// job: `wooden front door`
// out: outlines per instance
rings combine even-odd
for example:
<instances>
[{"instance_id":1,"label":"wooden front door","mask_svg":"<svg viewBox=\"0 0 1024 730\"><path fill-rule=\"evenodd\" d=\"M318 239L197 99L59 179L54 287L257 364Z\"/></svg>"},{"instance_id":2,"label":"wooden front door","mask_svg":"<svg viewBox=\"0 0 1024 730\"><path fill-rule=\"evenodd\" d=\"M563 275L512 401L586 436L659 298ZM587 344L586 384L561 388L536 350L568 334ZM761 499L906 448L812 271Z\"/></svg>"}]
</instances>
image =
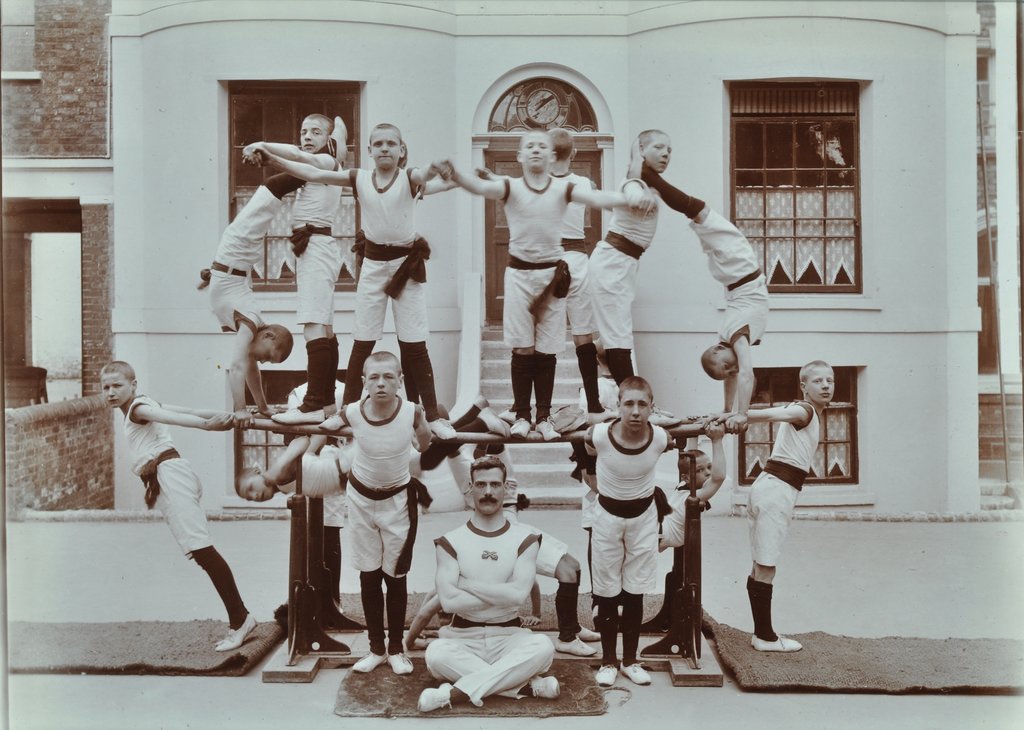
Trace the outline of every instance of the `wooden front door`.
<instances>
[{"instance_id":1,"label":"wooden front door","mask_svg":"<svg viewBox=\"0 0 1024 730\"><path fill-rule=\"evenodd\" d=\"M508 259L509 232L501 201L485 200L485 212L486 318L487 324L502 324L504 272ZM484 157L486 166L496 174L517 177L522 177L522 169L516 158L516 150L486 150ZM589 178L599 187L601 179L601 152L597 150L577 150L576 156L571 167L572 171ZM602 236L601 210L587 208L585 220L585 237L588 255Z\"/></svg>"}]
</instances>

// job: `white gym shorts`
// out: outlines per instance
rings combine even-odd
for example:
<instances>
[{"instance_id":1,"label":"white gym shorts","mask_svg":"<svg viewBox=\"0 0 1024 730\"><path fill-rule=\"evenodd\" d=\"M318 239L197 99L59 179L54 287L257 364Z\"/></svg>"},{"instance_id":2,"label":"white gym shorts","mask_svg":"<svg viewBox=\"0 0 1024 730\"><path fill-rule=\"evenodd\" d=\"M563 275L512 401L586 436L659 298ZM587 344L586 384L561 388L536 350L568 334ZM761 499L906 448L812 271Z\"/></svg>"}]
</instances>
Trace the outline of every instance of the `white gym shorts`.
<instances>
[{"instance_id":1,"label":"white gym shorts","mask_svg":"<svg viewBox=\"0 0 1024 730\"><path fill-rule=\"evenodd\" d=\"M755 563L766 566L776 566L781 552L782 545L788 533L789 526L799 492L796 488L775 476L763 471L756 479L750 490L747 512L752 557Z\"/></svg>"},{"instance_id":2,"label":"white gym shorts","mask_svg":"<svg viewBox=\"0 0 1024 730\"><path fill-rule=\"evenodd\" d=\"M566 298L551 297L540 318L535 321L528 307L550 282L556 269L514 269L510 267L505 269L504 282L503 324L506 345L512 348L534 348L536 352L547 354L558 354L564 349L566 326Z\"/></svg>"}]
</instances>

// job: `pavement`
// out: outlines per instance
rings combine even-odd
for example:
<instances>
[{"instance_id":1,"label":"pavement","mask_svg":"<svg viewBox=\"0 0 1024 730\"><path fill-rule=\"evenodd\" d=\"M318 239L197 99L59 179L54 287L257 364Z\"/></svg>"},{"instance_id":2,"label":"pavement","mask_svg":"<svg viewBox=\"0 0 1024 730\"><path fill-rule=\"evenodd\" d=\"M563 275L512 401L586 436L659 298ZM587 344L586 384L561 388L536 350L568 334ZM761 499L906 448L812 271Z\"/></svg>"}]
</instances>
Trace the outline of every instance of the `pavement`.
<instances>
[{"instance_id":1,"label":"pavement","mask_svg":"<svg viewBox=\"0 0 1024 730\"><path fill-rule=\"evenodd\" d=\"M895 636L1024 639L1024 521L965 522L913 521L795 520L780 563L774 599L775 628L784 634L817 630L859 637ZM193 562L183 559L164 524L151 521L30 521L6 525L6 596L8 621L89 622L223 618L223 610L205 575ZM106 730L150 728L200 730L335 727L407 729L429 725L431 719L342 719L333 714L334 696L346 669L322 670L310 684L263 684L260 666L244 677L8 675L7 684L8 723L13 730ZM664 672L655 672L651 687L634 687L621 678L608 694L608 713L599 717L561 717L533 722L560 730L593 730L658 724L679 728L957 728L1018 728L1024 726L1024 696L744 693L727 674L723 688L676 688ZM287 520L211 521L213 541L232 567L244 600L259 620L267 620L286 596L289 528ZM750 566L745 519L713 515L703 519L703 599L705 609L719 622L749 630L751 622L744 585ZM467 518L465 512L424 515L409 583L411 592L430 589L433 577L432 539ZM522 518L568 542L572 554L585 559L586 545L577 510L529 510ZM445 721L445 728L513 728L522 718L468 718ZM358 575L343 559L342 592L358 592ZM554 580L541 578L542 591L555 592ZM670 550L660 557L667 572L671 558ZM590 590L586 570L582 590Z\"/></svg>"}]
</instances>

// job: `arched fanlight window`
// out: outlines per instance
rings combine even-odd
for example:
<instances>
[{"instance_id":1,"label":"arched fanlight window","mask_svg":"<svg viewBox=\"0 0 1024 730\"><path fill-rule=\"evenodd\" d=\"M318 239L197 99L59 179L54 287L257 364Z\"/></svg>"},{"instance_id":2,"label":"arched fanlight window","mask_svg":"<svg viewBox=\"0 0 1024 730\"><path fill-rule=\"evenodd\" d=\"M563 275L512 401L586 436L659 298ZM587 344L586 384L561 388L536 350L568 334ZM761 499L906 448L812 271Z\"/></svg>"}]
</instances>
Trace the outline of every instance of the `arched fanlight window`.
<instances>
[{"instance_id":1,"label":"arched fanlight window","mask_svg":"<svg viewBox=\"0 0 1024 730\"><path fill-rule=\"evenodd\" d=\"M522 132L560 127L576 132L596 132L598 128L592 106L578 89L562 81L552 78L538 77L516 84L503 95L492 110L488 127L488 132Z\"/></svg>"}]
</instances>

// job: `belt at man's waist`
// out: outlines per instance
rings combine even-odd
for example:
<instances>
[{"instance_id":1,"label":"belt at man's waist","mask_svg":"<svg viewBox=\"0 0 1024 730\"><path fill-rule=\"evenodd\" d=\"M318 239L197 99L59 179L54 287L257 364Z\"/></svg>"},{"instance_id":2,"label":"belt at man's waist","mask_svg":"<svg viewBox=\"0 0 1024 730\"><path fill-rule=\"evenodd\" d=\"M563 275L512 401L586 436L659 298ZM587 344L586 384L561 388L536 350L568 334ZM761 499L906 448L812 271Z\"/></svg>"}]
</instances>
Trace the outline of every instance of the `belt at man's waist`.
<instances>
[{"instance_id":1,"label":"belt at man's waist","mask_svg":"<svg viewBox=\"0 0 1024 730\"><path fill-rule=\"evenodd\" d=\"M348 484L354 488L359 494L371 500L380 501L394 496L403 491L407 492L407 508L409 520L409 530L396 564L395 578L407 574L411 566L412 552L415 542L418 524L418 505L422 503L425 508L429 507L432 502L432 498L424 485L417 478L411 478L409 482L403 485L381 489L373 489L360 482L351 472L348 476Z\"/></svg>"},{"instance_id":2,"label":"belt at man's waist","mask_svg":"<svg viewBox=\"0 0 1024 730\"><path fill-rule=\"evenodd\" d=\"M598 502L606 511L615 516L628 519L641 516L650 506L653 501L656 505L658 522L673 511L664 492L656 486L654 492L649 496L636 499L626 500L615 499L604 495L598 494Z\"/></svg>"},{"instance_id":3,"label":"belt at man's waist","mask_svg":"<svg viewBox=\"0 0 1024 730\"><path fill-rule=\"evenodd\" d=\"M159 464L169 460L180 458L180 454L173 448L167 449L145 463L140 471L139 476L146 488L145 495L145 501L147 508L152 509L155 505L161 489L157 476L157 468Z\"/></svg>"},{"instance_id":4,"label":"belt at man's waist","mask_svg":"<svg viewBox=\"0 0 1024 730\"><path fill-rule=\"evenodd\" d=\"M755 270L744 276L738 280L726 286L728 291L732 291L750 282L754 281L762 275L760 269L755 269Z\"/></svg>"},{"instance_id":5,"label":"belt at man's waist","mask_svg":"<svg viewBox=\"0 0 1024 730\"><path fill-rule=\"evenodd\" d=\"M807 472L792 465L772 459L768 459L764 468L764 471L775 476L801 492L802 486L808 474Z\"/></svg>"},{"instance_id":6,"label":"belt at man's waist","mask_svg":"<svg viewBox=\"0 0 1024 730\"><path fill-rule=\"evenodd\" d=\"M631 241L617 232L609 231L604 238L605 242L621 252L639 261L645 249L641 246Z\"/></svg>"},{"instance_id":7,"label":"belt at man's waist","mask_svg":"<svg viewBox=\"0 0 1024 730\"><path fill-rule=\"evenodd\" d=\"M555 268L561 259L543 262L531 262L523 260L510 254L507 264L509 268L520 270L538 270Z\"/></svg>"},{"instance_id":8,"label":"belt at man's waist","mask_svg":"<svg viewBox=\"0 0 1024 730\"><path fill-rule=\"evenodd\" d=\"M503 622L495 623L491 623L469 620L455 613L450 624L452 628L498 627L521 627L521 620L516 618Z\"/></svg>"},{"instance_id":9,"label":"belt at man's waist","mask_svg":"<svg viewBox=\"0 0 1024 730\"><path fill-rule=\"evenodd\" d=\"M586 253L586 240L581 238L577 239L573 239L563 238L561 242L563 249L567 252L574 251L584 253Z\"/></svg>"}]
</instances>

